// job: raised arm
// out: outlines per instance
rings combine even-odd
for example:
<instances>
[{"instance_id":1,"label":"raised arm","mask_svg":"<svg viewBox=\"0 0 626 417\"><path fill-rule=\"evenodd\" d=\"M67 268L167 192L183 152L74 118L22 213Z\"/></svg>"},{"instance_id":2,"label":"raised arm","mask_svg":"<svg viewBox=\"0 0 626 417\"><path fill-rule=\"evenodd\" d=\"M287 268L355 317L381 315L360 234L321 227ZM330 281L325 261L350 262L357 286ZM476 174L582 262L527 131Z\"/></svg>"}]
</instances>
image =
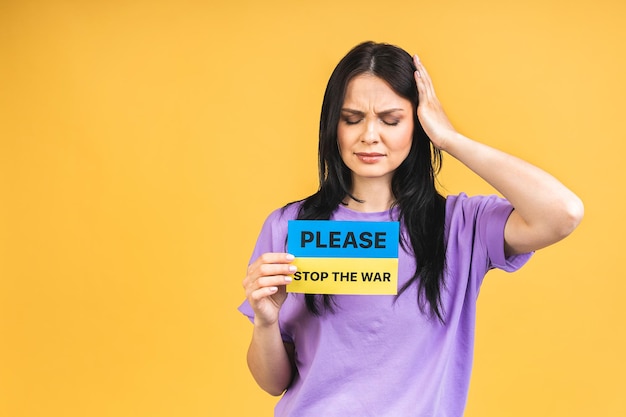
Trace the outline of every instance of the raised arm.
<instances>
[{"instance_id":1,"label":"raised arm","mask_svg":"<svg viewBox=\"0 0 626 417\"><path fill-rule=\"evenodd\" d=\"M495 188L513 205L514 209L505 226L505 251L507 255L529 252L548 246L566 237L575 229L582 219L584 210L581 200L554 177L542 170L520 159L466 137L456 131L447 117L436 95L429 75L416 55L414 61L417 69L415 77L419 94L418 117L422 126L434 145L457 159Z\"/></svg>"}]
</instances>

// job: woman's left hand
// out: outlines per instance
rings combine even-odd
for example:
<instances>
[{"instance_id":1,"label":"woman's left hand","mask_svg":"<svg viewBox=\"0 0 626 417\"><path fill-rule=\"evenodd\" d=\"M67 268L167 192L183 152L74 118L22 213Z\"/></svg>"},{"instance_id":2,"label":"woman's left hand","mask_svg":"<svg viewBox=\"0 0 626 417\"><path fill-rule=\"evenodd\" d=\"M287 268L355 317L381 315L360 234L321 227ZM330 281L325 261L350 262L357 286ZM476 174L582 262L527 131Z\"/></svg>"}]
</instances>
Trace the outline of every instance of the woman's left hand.
<instances>
[{"instance_id":1,"label":"woman's left hand","mask_svg":"<svg viewBox=\"0 0 626 417\"><path fill-rule=\"evenodd\" d=\"M442 106L435 93L433 85L429 75L416 54L413 58L417 70L414 74L419 95L417 114L421 125L435 147L445 150L447 141L453 139L457 132L452 125L444 111Z\"/></svg>"}]
</instances>

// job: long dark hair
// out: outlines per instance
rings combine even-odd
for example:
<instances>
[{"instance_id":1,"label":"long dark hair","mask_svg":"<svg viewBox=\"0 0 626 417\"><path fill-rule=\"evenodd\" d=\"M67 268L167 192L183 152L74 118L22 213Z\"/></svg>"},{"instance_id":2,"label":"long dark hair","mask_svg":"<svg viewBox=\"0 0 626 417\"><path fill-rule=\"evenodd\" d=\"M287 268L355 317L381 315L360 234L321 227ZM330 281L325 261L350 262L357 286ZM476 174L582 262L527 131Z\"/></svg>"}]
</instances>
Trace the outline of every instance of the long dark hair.
<instances>
[{"instance_id":1,"label":"long dark hair","mask_svg":"<svg viewBox=\"0 0 626 417\"><path fill-rule=\"evenodd\" d=\"M414 75L415 67L411 56L399 47L387 44L365 42L353 48L339 63L330 77L323 100L320 120L319 143L319 190L304 200L298 212L298 219L316 220L328 219L346 197L357 199L351 194L352 184L351 170L342 162L337 141L337 129L348 83L356 76L363 74L372 74L384 80L400 96L409 100L413 104L414 129L411 149L407 157L395 171L391 185L395 203L399 210L399 220L408 232L410 242L400 241L406 251L414 253L417 269L412 277L399 291L399 295L416 282L418 286L418 305L421 311L426 312L424 297L430 306L430 312L443 322L445 317L441 305L440 293L443 286L443 272L445 268L445 243L444 239L445 199L436 190L435 177L441 167L442 153L432 145L417 118L418 93ZM322 308L332 310L334 305L332 296L307 294L305 298L307 307L313 314L321 314Z\"/></svg>"}]
</instances>

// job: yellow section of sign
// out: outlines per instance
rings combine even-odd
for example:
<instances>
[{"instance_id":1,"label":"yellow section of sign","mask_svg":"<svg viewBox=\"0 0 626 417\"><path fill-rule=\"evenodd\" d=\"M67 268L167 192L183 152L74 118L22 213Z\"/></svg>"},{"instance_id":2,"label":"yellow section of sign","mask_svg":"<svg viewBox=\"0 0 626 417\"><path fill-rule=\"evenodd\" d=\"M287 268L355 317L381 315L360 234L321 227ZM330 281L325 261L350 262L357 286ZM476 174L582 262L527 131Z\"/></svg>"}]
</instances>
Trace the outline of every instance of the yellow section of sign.
<instances>
[{"instance_id":1,"label":"yellow section of sign","mask_svg":"<svg viewBox=\"0 0 626 417\"><path fill-rule=\"evenodd\" d=\"M298 271L292 275L293 281L286 287L288 292L322 294L357 294L380 295L397 295L398 269L398 258L296 258L293 264L298 267Z\"/></svg>"}]
</instances>

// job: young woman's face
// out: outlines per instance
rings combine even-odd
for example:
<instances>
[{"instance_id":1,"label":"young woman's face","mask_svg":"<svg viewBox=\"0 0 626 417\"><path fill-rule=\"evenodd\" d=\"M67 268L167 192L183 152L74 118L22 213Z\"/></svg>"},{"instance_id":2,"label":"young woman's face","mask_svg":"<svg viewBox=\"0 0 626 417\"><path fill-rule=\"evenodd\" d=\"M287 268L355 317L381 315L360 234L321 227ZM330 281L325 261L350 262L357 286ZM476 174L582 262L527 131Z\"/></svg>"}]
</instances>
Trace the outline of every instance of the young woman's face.
<instances>
[{"instance_id":1,"label":"young woman's face","mask_svg":"<svg viewBox=\"0 0 626 417\"><path fill-rule=\"evenodd\" d=\"M365 74L354 77L348 84L337 131L339 148L342 160L352 172L353 181L357 181L361 178L381 178L390 182L394 172L409 154L414 126L413 117L413 109L410 101L396 94L384 80L371 74Z\"/></svg>"}]
</instances>

